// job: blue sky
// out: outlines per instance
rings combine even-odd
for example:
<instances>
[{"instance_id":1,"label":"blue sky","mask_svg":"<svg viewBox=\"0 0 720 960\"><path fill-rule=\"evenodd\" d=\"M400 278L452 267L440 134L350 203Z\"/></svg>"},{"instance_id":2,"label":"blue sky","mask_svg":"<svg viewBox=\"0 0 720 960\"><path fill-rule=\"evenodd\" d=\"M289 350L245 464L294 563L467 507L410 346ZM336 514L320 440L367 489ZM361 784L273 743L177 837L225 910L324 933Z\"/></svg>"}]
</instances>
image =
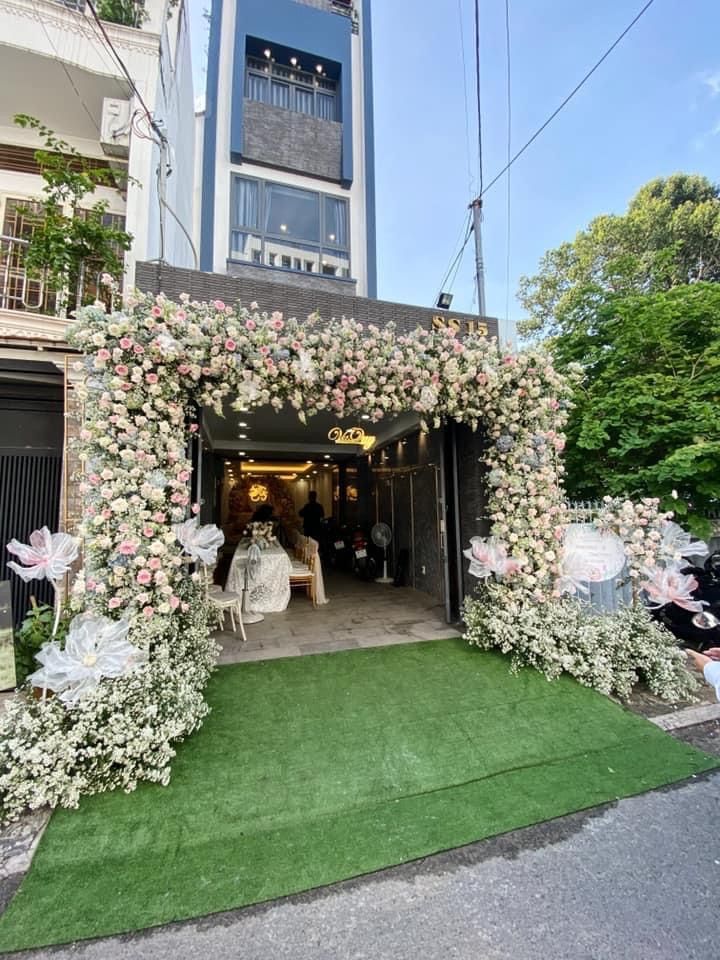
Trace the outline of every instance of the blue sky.
<instances>
[{"instance_id":1,"label":"blue sky","mask_svg":"<svg viewBox=\"0 0 720 960\"><path fill-rule=\"evenodd\" d=\"M544 251L569 239L593 217L604 212L622 212L633 193L648 179L682 170L720 179L720 3L716 0L657 0L594 76L511 170L509 316L523 316L515 297L519 276L534 271ZM384 299L432 305L443 276L456 250L468 203L477 189L477 139L474 104L473 0L373 0L378 244L378 295ZM511 0L512 142L518 148L534 132L643 6L642 0ZM481 0L483 129L485 183L492 179L505 163L506 124L504 0ZM488 314L506 316L506 251L507 235L506 184L504 178L485 196L483 236ZM453 286L455 309L474 309L472 240ZM196 83L204 85L202 58L206 35L201 14L210 0L190 0ZM468 157L461 43L461 22L465 40L470 152Z\"/></svg>"}]
</instances>

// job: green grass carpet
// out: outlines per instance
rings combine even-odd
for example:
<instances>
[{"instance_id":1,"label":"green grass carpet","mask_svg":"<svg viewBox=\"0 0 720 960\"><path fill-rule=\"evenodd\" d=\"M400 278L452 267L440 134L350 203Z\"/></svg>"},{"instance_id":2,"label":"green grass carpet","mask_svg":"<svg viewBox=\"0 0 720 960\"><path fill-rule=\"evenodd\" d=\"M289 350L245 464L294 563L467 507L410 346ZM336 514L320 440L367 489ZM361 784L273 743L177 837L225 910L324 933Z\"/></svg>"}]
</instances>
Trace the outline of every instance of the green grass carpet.
<instances>
[{"instance_id":1,"label":"green grass carpet","mask_svg":"<svg viewBox=\"0 0 720 960\"><path fill-rule=\"evenodd\" d=\"M250 904L338 881L656 787L716 766L719 762L669 737L654 726L567 678L551 683L531 670L512 677L504 658L468 647L461 641L441 641L244 664L220 668L207 689L213 711L200 732L179 748L169 788L144 785L133 794L111 793L85 799L79 810L55 812L29 873L0 924L0 950L10 950L128 931Z\"/></svg>"}]
</instances>

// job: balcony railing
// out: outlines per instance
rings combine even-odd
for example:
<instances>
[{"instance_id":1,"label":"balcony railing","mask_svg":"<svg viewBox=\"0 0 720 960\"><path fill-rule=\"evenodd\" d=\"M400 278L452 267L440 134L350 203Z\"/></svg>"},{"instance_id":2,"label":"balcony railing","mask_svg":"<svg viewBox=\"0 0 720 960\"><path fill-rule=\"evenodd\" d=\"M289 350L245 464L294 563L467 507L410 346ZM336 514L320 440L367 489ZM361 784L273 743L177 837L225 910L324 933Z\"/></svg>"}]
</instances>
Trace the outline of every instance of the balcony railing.
<instances>
[{"instance_id":1,"label":"balcony railing","mask_svg":"<svg viewBox=\"0 0 720 960\"><path fill-rule=\"evenodd\" d=\"M86 4L84 0L55 0L53 1L70 10L78 12L84 12Z\"/></svg>"},{"instance_id":2,"label":"balcony railing","mask_svg":"<svg viewBox=\"0 0 720 960\"><path fill-rule=\"evenodd\" d=\"M100 284L100 273L81 265L76 282L63 289L59 289L44 278L30 275L24 265L25 252L29 244L28 240L6 235L0 235L0 310L20 311L55 316L64 316L81 305L91 303L97 299L103 299L103 289Z\"/></svg>"}]
</instances>

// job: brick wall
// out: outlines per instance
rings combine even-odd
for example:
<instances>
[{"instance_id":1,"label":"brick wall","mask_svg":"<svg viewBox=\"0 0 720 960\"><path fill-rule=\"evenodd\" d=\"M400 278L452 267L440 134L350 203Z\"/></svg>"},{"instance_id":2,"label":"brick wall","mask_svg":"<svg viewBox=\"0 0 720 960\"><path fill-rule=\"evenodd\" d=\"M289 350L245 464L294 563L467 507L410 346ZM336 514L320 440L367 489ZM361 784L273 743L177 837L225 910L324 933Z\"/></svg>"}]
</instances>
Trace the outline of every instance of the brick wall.
<instances>
[{"instance_id":1,"label":"brick wall","mask_svg":"<svg viewBox=\"0 0 720 960\"><path fill-rule=\"evenodd\" d=\"M307 289L322 293L330 292L343 296L354 296L356 292L357 281L351 279L347 280L314 274L304 271L296 271L262 266L249 263L228 260L227 265L228 275L249 282L255 282L284 285L297 289Z\"/></svg>"},{"instance_id":2,"label":"brick wall","mask_svg":"<svg viewBox=\"0 0 720 960\"><path fill-rule=\"evenodd\" d=\"M342 144L342 124L269 105L261 102L244 99L244 124L243 159L332 181L341 181Z\"/></svg>"},{"instance_id":3,"label":"brick wall","mask_svg":"<svg viewBox=\"0 0 720 960\"><path fill-rule=\"evenodd\" d=\"M139 262L136 267L136 284L139 289L155 293L162 292L176 301L182 293L188 293L192 299L201 301L220 299L228 303L239 302L247 307L253 301L258 303L261 310L278 310L288 317L305 317L317 311L324 319L347 317L381 326L393 322L400 331L408 332L419 326L430 328L434 316L457 320L461 325L477 322L478 318L473 315L451 311L442 312L432 308L375 300L336 292L339 281L329 279L328 285L319 290L307 285L294 286L285 282L270 282L249 274L239 277L209 273L148 263ZM497 319L485 318L490 336L497 336ZM277 272L284 281L289 274Z\"/></svg>"}]
</instances>

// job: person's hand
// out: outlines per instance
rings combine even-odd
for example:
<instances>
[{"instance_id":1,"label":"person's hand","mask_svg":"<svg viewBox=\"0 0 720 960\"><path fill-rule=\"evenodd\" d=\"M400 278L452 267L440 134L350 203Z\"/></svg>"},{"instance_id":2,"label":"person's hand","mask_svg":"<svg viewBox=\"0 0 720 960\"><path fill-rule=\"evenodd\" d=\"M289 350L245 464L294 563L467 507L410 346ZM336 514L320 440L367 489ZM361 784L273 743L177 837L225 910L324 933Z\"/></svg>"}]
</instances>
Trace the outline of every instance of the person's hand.
<instances>
[{"instance_id":1,"label":"person's hand","mask_svg":"<svg viewBox=\"0 0 720 960\"><path fill-rule=\"evenodd\" d=\"M705 653L710 659L715 660L720 660L720 647L714 647L706 649Z\"/></svg>"}]
</instances>

